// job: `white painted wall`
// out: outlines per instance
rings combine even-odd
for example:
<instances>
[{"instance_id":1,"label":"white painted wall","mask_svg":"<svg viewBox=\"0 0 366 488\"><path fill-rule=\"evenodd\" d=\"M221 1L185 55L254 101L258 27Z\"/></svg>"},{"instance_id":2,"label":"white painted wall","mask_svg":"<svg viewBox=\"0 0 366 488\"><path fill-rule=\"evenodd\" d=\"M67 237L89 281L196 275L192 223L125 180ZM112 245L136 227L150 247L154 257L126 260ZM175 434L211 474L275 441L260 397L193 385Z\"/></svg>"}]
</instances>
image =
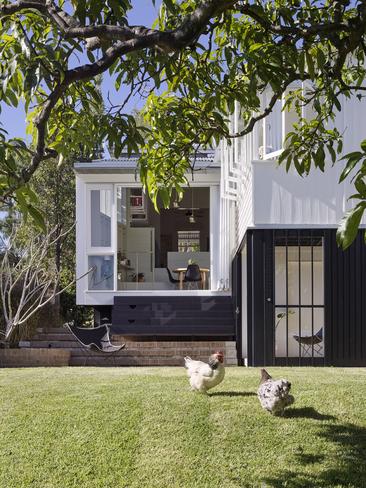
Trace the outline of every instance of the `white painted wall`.
<instances>
[{"instance_id":1,"label":"white painted wall","mask_svg":"<svg viewBox=\"0 0 366 488\"><path fill-rule=\"evenodd\" d=\"M278 165L275 159L259 160L260 146L263 142L263 130L259 124L252 134L238 139L231 146L223 141L221 149L222 169L221 179L222 197L237 202L231 208L234 218L234 228L233 251L238 248L248 228L279 227L337 227L342 217L355 204L347 198L355 191L350 178L339 185L339 176L344 166L342 160L333 165L329 162L324 173L314 168L308 177L300 177L293 168L287 174L284 167ZM341 101L343 111L335 113L335 121L329 124L330 129L335 125L343 135L343 154L353 151L359 150L360 143L366 136L363 119L366 112L366 100L359 101L355 96ZM230 123L231 131L240 128L240 112L237 107ZM284 132L288 132L294 120L290 112L283 115Z\"/></svg>"},{"instance_id":2,"label":"white painted wall","mask_svg":"<svg viewBox=\"0 0 366 488\"><path fill-rule=\"evenodd\" d=\"M306 177L300 177L293 168L287 174L283 166L278 166L277 161L253 161L253 198L252 202L253 208L253 226L275 226L337 226L348 207L347 200L353 189L349 182L338 183L339 176L341 167L328 164L324 174L319 170L315 169Z\"/></svg>"}]
</instances>

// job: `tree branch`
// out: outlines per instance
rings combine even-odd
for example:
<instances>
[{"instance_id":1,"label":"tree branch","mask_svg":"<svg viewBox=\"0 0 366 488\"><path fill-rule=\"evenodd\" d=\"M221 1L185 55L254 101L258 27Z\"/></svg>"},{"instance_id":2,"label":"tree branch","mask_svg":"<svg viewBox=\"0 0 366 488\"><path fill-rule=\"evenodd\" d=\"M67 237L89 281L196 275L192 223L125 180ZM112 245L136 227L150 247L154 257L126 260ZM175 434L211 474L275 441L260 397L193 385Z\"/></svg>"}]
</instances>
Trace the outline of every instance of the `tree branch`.
<instances>
[{"instance_id":1,"label":"tree branch","mask_svg":"<svg viewBox=\"0 0 366 488\"><path fill-rule=\"evenodd\" d=\"M57 26L66 38L71 37L88 38L97 36L117 40L114 45L108 48L102 57L94 63L82 65L66 71L63 79L50 94L40 113L36 118L34 124L37 131L37 142L35 151L28 166L2 196L3 201L7 200L17 188L26 184L37 169L42 160L46 158L46 129L48 120L55 105L71 84L82 80L90 79L110 68L117 59L129 53L150 48L158 47L169 51L182 49L195 42L204 30L211 18L234 6L238 0L208 0L183 19L180 27L172 31L158 31L142 27L125 27L102 25L75 27L71 25L75 20L49 0L45 2L20 0L14 3L0 7L0 16L15 14L27 9L34 9L48 16Z\"/></svg>"}]
</instances>

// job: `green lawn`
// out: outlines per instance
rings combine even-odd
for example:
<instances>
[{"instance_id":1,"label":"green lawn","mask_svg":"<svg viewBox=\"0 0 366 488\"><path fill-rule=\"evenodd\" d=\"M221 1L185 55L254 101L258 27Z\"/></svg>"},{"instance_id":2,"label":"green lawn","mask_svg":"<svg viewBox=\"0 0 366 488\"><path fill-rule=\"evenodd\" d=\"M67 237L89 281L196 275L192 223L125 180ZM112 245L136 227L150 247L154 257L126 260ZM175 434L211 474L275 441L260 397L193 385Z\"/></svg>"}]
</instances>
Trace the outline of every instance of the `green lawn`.
<instances>
[{"instance_id":1,"label":"green lawn","mask_svg":"<svg viewBox=\"0 0 366 488\"><path fill-rule=\"evenodd\" d=\"M274 417L262 410L255 395L259 374L259 369L228 368L224 382L208 396L190 392L183 368L40 368L36 369L1 369L0 377L0 488L131 488L218 487L223 488L256 487L366 487L366 369L268 368L274 376L285 377L292 381L296 403L283 419Z\"/></svg>"}]
</instances>

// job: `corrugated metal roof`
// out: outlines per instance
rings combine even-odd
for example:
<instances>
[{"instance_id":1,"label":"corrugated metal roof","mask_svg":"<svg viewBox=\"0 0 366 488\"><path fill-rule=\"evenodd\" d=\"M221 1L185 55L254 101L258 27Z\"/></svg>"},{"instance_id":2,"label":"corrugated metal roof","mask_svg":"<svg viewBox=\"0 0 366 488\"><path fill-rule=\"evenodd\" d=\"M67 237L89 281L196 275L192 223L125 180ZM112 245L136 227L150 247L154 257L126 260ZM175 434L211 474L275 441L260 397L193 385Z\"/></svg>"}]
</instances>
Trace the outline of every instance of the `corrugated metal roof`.
<instances>
[{"instance_id":1,"label":"corrugated metal roof","mask_svg":"<svg viewBox=\"0 0 366 488\"><path fill-rule=\"evenodd\" d=\"M111 172L111 170L118 170L118 172L133 172L136 170L140 155L138 154L133 154L129 156L126 154L122 154L119 158L103 159L95 160L87 162L75 162L74 167L76 172L81 172L85 173L90 172ZM194 166L196 170L207 169L211 169L219 168L220 164L217 155L214 151L210 151L204 152L200 151L196 156L191 158L191 162Z\"/></svg>"}]
</instances>

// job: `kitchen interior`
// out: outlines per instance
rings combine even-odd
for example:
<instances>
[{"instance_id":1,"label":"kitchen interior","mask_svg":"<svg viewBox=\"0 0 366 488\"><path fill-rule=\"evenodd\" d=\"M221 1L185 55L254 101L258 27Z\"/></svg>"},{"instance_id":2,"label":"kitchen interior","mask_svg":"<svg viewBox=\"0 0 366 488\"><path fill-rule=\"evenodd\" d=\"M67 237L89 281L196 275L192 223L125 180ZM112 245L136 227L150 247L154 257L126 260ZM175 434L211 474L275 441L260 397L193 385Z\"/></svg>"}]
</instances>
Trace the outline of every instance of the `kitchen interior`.
<instances>
[{"instance_id":1,"label":"kitchen interior","mask_svg":"<svg viewBox=\"0 0 366 488\"><path fill-rule=\"evenodd\" d=\"M209 213L210 191L208 187L191 187L186 189L181 200L174 198L169 209L164 209L162 203L158 201L159 212L156 211L151 201L144 193L142 188L134 187L127 188L120 186L117 190L117 280L119 290L157 290L192 289L191 284L181 282L188 264L197 264L201 270L205 270L201 281L195 284L196 289L210 289L210 241ZM170 278L167 268L172 272Z\"/></svg>"}]
</instances>

